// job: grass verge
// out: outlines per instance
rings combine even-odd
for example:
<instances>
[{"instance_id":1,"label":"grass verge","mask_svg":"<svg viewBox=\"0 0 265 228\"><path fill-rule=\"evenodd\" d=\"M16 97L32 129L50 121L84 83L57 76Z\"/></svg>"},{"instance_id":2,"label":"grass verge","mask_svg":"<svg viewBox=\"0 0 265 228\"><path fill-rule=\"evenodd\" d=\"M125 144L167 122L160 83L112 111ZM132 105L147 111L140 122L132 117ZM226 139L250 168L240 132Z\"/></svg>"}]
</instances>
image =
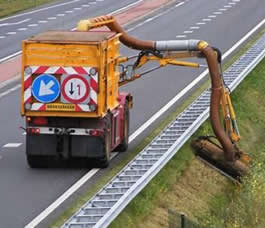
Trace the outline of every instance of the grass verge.
<instances>
[{"instance_id":1,"label":"grass verge","mask_svg":"<svg viewBox=\"0 0 265 228\"><path fill-rule=\"evenodd\" d=\"M18 12L21 11L35 7L37 7L46 3L53 2L57 1L55 0L0 0L0 18L4 17L9 16Z\"/></svg>"},{"instance_id":2,"label":"grass verge","mask_svg":"<svg viewBox=\"0 0 265 228\"><path fill-rule=\"evenodd\" d=\"M207 227L238 227L242 228L255 227L265 227L265 219L264 215L265 205L265 174L264 170L265 164L265 144L264 140L265 130L265 92L264 88L265 82L265 58L250 74L238 88L233 95L235 109L238 110L238 119L240 123L240 127L242 134L242 138L240 147L251 155L252 159L251 174L244 178L243 183L240 187L228 188L209 199L210 210L199 218L200 222Z\"/></svg>"},{"instance_id":3,"label":"grass verge","mask_svg":"<svg viewBox=\"0 0 265 228\"><path fill-rule=\"evenodd\" d=\"M189 145L190 139L178 153L148 185L127 207L111 225L112 228L125 226L130 227L168 227L168 209L174 208L176 211L183 212L191 218L198 221L206 227L265 227L263 213L265 208L264 203L265 198L264 183L265 174L261 167L265 166L264 160L265 142L264 144L265 124L264 118L265 114L265 93L264 89L265 79L265 59L251 73L237 89L233 94L232 98L238 117L239 125L242 135L242 140L239 147L250 153L253 160L253 165L250 176L246 177L244 183L240 189L221 176L199 162L193 156ZM196 138L199 135L207 135L212 134L209 122L208 121L200 127L200 128L192 138ZM192 161L185 161L182 157L190 157Z\"/></svg>"},{"instance_id":4,"label":"grass verge","mask_svg":"<svg viewBox=\"0 0 265 228\"><path fill-rule=\"evenodd\" d=\"M188 141L178 153L141 193L133 200L121 214L111 225L111 227L141 227L145 220L149 215L158 210L159 214L163 215L162 211L156 206L160 205L162 209L166 209L171 203L171 199L167 197L167 202L160 199L160 194L164 195L172 189L173 189L177 179L180 184L179 189L188 188L192 190L184 197L188 197L192 195L197 196L192 193L193 191L197 192L199 191L192 186L190 186L189 182L193 181L195 186L196 185L202 186L205 190L211 190L206 194L215 194L224 188L224 186L230 185L225 178L220 177L211 183L205 184L201 184L207 182L209 177L215 177L217 174L204 170L204 166L194 159L194 156L189 147L190 141ZM135 148L131 149L124 160L114 167L103 177L99 178L96 184L79 197L79 199L57 219L48 227L52 228L59 227L76 211L115 175L153 139L164 128L198 96L203 91L208 87L210 81L207 81L174 112L169 115L156 129ZM223 68L225 69L230 65L254 43L254 41L264 33L263 31L235 55L232 60L226 61ZM190 204L190 208L175 205L175 208L182 210L188 215L196 220L196 216L193 216L193 209L196 208L201 211L201 206L195 207ZM211 126L206 122L194 136L205 135L211 133ZM208 211L209 207L206 202L205 194L198 197L202 200L199 202L203 205L204 211ZM194 180L188 181L194 174L200 174L205 177L202 180L198 178L196 184ZM165 221L159 216L155 216L159 221L159 228L163 224L167 224L167 220ZM152 221L150 227L154 227ZM164 215L168 213L164 211ZM181 205L186 205L185 202Z\"/></svg>"}]
</instances>

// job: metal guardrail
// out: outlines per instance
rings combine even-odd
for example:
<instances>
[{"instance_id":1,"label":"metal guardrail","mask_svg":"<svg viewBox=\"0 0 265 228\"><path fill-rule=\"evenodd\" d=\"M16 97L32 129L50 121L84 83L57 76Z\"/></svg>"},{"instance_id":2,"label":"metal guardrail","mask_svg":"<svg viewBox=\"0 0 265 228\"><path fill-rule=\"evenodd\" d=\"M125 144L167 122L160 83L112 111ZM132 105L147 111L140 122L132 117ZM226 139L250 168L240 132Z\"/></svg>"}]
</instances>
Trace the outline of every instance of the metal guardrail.
<instances>
[{"instance_id":1,"label":"metal guardrail","mask_svg":"<svg viewBox=\"0 0 265 228\"><path fill-rule=\"evenodd\" d=\"M209 116L210 89L207 89L172 122L121 171L97 193L73 216L61 227L64 228L104 228L108 226L128 204L149 182L167 163L177 152L181 147ZM224 73L224 78L225 82L232 92L237 86L247 75L262 59L265 55L265 34L242 56Z\"/></svg>"}]
</instances>

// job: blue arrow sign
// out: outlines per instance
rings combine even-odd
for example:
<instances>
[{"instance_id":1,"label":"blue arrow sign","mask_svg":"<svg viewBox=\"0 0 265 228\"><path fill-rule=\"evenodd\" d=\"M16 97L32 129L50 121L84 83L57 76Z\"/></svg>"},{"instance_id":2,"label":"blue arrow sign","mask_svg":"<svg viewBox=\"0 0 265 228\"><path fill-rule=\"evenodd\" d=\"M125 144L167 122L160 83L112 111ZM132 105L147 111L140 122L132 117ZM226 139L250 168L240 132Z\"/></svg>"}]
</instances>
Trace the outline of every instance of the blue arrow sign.
<instances>
[{"instance_id":1,"label":"blue arrow sign","mask_svg":"<svg viewBox=\"0 0 265 228\"><path fill-rule=\"evenodd\" d=\"M39 101L43 103L49 103L55 101L58 97L60 93L60 85L58 81L54 76L47 74L43 74L35 78L32 84L32 93L35 98Z\"/></svg>"}]
</instances>

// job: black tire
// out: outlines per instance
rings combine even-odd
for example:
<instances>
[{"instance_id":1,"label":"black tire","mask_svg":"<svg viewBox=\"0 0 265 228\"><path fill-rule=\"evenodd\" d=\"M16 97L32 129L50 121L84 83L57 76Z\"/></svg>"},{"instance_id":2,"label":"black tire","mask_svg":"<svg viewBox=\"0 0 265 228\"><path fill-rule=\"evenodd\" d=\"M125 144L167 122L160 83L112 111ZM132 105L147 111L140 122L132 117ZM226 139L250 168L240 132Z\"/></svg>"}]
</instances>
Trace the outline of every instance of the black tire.
<instances>
[{"instance_id":1,"label":"black tire","mask_svg":"<svg viewBox=\"0 0 265 228\"><path fill-rule=\"evenodd\" d=\"M111 150L111 137L112 127L111 120L110 116L107 116L106 119L106 128L109 129L110 129L110 131L106 131L104 146L104 157L100 158L99 160L98 167L101 168L107 168L109 166Z\"/></svg>"},{"instance_id":2,"label":"black tire","mask_svg":"<svg viewBox=\"0 0 265 228\"><path fill-rule=\"evenodd\" d=\"M122 140L120 144L117 148L116 150L120 152L124 152L127 151L129 143L129 129L130 115L128 101L126 101L124 111L124 117L123 128L123 132L124 132Z\"/></svg>"},{"instance_id":3,"label":"black tire","mask_svg":"<svg viewBox=\"0 0 265 228\"><path fill-rule=\"evenodd\" d=\"M48 168L52 166L52 158L48 156L39 156L27 155L27 161L30 168Z\"/></svg>"}]
</instances>

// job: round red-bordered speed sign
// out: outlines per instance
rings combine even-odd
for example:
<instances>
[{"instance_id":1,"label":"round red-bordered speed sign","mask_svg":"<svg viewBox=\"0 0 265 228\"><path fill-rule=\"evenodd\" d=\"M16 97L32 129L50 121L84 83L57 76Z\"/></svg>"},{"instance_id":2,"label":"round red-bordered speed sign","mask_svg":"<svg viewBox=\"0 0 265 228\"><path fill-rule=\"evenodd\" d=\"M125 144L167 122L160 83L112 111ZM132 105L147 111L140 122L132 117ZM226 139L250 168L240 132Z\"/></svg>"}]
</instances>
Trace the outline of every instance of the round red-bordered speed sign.
<instances>
[{"instance_id":1,"label":"round red-bordered speed sign","mask_svg":"<svg viewBox=\"0 0 265 228\"><path fill-rule=\"evenodd\" d=\"M67 76L63 81L61 85L61 93L65 100L75 104L81 103L87 99L89 95L90 89L88 81L82 76L77 74L73 74L71 75L67 75Z\"/></svg>"}]
</instances>

